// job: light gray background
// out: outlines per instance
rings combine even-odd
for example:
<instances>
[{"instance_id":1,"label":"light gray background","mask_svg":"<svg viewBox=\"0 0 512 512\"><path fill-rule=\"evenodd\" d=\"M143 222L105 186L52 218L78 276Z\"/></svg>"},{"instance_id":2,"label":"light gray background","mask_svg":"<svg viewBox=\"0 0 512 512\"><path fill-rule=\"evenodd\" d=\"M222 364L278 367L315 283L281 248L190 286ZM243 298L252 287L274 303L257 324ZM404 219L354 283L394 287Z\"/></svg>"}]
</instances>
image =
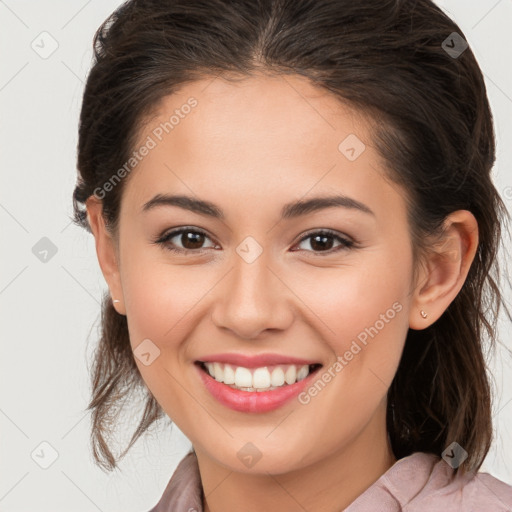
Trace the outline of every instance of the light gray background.
<instances>
[{"instance_id":1,"label":"light gray background","mask_svg":"<svg viewBox=\"0 0 512 512\"><path fill-rule=\"evenodd\" d=\"M0 511L68 511L71 502L74 512L120 510L127 512L147 512L159 498L177 464L191 445L177 427L153 429L154 434L142 438L120 465L122 470L108 476L93 464L89 444L89 414L84 412L90 395L86 362L97 339L100 296L106 286L98 265L92 236L70 224L71 198L74 185L78 118L84 79L91 63L94 30L121 2L114 0L63 1L0 0L0 36L2 52L0 74L1 142L0 218L2 238L2 263L0 267L0 323L2 347L0 362ZM484 72L495 122L499 150L494 172L496 183L508 206L512 207L512 92L511 49L512 0L444 0L438 2L461 26ZM512 372L510 356L501 349L491 363L496 381L495 423L496 439L482 469L512 485ZM31 249L43 237L49 237L58 251L46 264L36 258ZM53 38L59 46L53 54L43 59L30 45L39 45L39 52L50 51ZM511 326L501 323L502 341L510 347ZM53 449L59 455L50 467L44 469L37 463L50 463Z\"/></svg>"}]
</instances>

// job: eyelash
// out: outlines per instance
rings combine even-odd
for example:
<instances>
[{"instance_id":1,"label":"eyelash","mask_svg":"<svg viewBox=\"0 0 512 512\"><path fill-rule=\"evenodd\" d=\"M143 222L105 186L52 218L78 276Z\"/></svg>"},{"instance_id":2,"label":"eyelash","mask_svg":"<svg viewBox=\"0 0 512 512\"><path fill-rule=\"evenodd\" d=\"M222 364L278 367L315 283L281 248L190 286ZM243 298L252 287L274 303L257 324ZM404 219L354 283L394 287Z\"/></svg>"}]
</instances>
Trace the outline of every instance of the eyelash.
<instances>
[{"instance_id":1,"label":"eyelash","mask_svg":"<svg viewBox=\"0 0 512 512\"><path fill-rule=\"evenodd\" d=\"M203 249L184 249L173 246L169 243L169 240L181 234L189 232L197 234L201 234L208 238L210 238L205 232L199 229L190 227L183 227L163 235L152 242L161 245L166 249L175 253L185 254L190 253L202 254L206 251ZM296 245L300 244L304 241L315 236L329 236L334 238L342 244L336 248L325 251L306 251L311 252L318 256L323 256L330 255L337 252L355 247L357 245L354 241L341 237L334 231L327 229L320 229L322 230L308 232L302 237Z\"/></svg>"}]
</instances>

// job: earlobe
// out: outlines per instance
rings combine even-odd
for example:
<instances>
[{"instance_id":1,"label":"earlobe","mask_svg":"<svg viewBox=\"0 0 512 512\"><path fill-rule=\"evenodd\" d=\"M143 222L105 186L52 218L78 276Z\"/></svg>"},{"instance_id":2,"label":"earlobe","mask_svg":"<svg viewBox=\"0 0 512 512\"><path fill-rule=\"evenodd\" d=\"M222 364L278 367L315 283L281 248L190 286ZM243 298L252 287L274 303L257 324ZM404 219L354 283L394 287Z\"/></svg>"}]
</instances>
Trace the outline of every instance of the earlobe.
<instances>
[{"instance_id":1,"label":"earlobe","mask_svg":"<svg viewBox=\"0 0 512 512\"><path fill-rule=\"evenodd\" d=\"M115 241L105 225L105 220L102 214L102 202L92 195L86 202L87 214L90 227L95 239L95 244L98 261L103 275L108 285L113 301L114 307L119 314L126 315L124 304L120 275L118 258Z\"/></svg>"},{"instance_id":2,"label":"earlobe","mask_svg":"<svg viewBox=\"0 0 512 512\"><path fill-rule=\"evenodd\" d=\"M431 246L424 258L420 275L413 293L413 298L409 321L410 328L417 330L423 329L434 323L444 312L455 298L462 288L476 253L478 245L478 224L472 213L466 210L459 210L449 215L445 220L442 238Z\"/></svg>"}]
</instances>

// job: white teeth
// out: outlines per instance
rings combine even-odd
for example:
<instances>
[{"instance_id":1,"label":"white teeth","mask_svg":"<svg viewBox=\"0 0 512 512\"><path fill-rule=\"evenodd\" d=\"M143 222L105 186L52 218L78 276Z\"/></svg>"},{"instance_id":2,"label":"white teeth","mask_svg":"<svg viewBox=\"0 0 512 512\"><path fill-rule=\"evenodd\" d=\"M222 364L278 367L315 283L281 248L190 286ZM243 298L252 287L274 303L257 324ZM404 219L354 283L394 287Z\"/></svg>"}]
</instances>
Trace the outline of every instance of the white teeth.
<instances>
[{"instance_id":1,"label":"white teeth","mask_svg":"<svg viewBox=\"0 0 512 512\"><path fill-rule=\"evenodd\" d=\"M214 364L210 362L208 362L204 364L206 365L206 366L210 375L210 376L215 377L214 366Z\"/></svg>"},{"instance_id":2,"label":"white teeth","mask_svg":"<svg viewBox=\"0 0 512 512\"><path fill-rule=\"evenodd\" d=\"M225 366L224 364L224 375L223 382L226 384L235 384L235 372L231 366L226 364Z\"/></svg>"},{"instance_id":3,"label":"white teeth","mask_svg":"<svg viewBox=\"0 0 512 512\"><path fill-rule=\"evenodd\" d=\"M296 369L293 365L289 367L288 368L285 373L285 380L287 384L293 384L296 380Z\"/></svg>"},{"instance_id":4,"label":"white teeth","mask_svg":"<svg viewBox=\"0 0 512 512\"><path fill-rule=\"evenodd\" d=\"M297 373L297 381L303 380L309 373L309 367L305 365L300 368L300 369Z\"/></svg>"},{"instance_id":5,"label":"white teeth","mask_svg":"<svg viewBox=\"0 0 512 512\"><path fill-rule=\"evenodd\" d=\"M252 379L252 375L249 369L242 367L237 367L235 373L235 382L234 384L238 387L252 387L253 385ZM215 379L221 382L223 380Z\"/></svg>"},{"instance_id":6,"label":"white teeth","mask_svg":"<svg viewBox=\"0 0 512 512\"><path fill-rule=\"evenodd\" d=\"M258 368L254 371L254 375L252 376L253 382L252 388L253 387L257 389L261 389L270 387L271 383L271 377L269 372L267 368ZM238 387L238 383L237 384Z\"/></svg>"},{"instance_id":7,"label":"white teeth","mask_svg":"<svg viewBox=\"0 0 512 512\"><path fill-rule=\"evenodd\" d=\"M234 367L228 364L216 362L207 362L205 365L210 375L219 382L223 382L233 388L237 388L249 391L262 391L271 390L284 385L289 385L302 380L308 376L309 372L309 365L303 365L297 368L296 365L281 365L270 367L267 366L253 369L249 369L244 367Z\"/></svg>"},{"instance_id":8,"label":"white teeth","mask_svg":"<svg viewBox=\"0 0 512 512\"><path fill-rule=\"evenodd\" d=\"M223 378L223 370L221 366L218 362L214 362L214 378L219 381L221 381Z\"/></svg>"},{"instance_id":9,"label":"white teeth","mask_svg":"<svg viewBox=\"0 0 512 512\"><path fill-rule=\"evenodd\" d=\"M283 368L278 367L273 370L271 377L271 382L272 386L278 387L283 385L285 380Z\"/></svg>"}]
</instances>

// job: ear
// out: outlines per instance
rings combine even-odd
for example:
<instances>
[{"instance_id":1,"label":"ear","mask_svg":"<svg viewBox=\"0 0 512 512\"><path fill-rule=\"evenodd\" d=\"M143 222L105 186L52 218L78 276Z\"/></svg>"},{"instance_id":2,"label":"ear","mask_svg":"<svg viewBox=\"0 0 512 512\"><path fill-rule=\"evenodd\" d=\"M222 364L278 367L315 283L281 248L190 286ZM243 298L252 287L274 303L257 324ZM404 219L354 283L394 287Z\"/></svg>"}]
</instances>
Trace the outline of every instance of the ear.
<instances>
[{"instance_id":1,"label":"ear","mask_svg":"<svg viewBox=\"0 0 512 512\"><path fill-rule=\"evenodd\" d=\"M413 292L413 297L409 320L410 328L418 330L424 329L434 323L444 312L460 291L465 281L478 247L478 224L472 213L466 210L459 210L447 216L443 224L443 231L441 239L437 241L424 257ZM421 310L427 314L426 318L422 317Z\"/></svg>"},{"instance_id":2,"label":"ear","mask_svg":"<svg viewBox=\"0 0 512 512\"><path fill-rule=\"evenodd\" d=\"M120 300L112 304L118 313L124 315L126 314L124 297L123 295L119 269L119 262L116 244L111 234L106 227L104 218L102 213L103 209L102 203L98 198L91 196L86 202L87 213L90 226L95 239L96 252L101 270L106 281L109 287L112 299Z\"/></svg>"}]
</instances>

